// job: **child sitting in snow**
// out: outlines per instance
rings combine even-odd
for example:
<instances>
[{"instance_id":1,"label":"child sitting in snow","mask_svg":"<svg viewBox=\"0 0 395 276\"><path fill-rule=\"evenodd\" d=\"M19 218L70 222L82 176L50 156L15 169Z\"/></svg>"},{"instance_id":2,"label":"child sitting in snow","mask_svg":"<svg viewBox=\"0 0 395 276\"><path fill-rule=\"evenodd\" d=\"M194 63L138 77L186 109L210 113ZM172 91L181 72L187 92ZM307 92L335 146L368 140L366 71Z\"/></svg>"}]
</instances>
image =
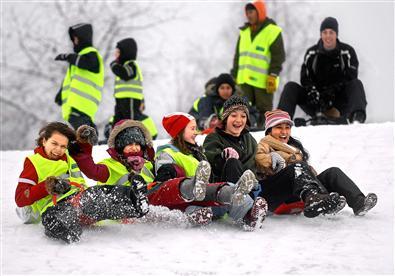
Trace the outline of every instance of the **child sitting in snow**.
<instances>
[{"instance_id":1,"label":"child sitting in snow","mask_svg":"<svg viewBox=\"0 0 395 276\"><path fill-rule=\"evenodd\" d=\"M258 183L254 174L250 170L246 170L233 182L228 182L224 181L215 183L208 184L206 195L202 204L191 204L190 209L197 213L213 213L216 218L221 216L227 214L235 221L241 224L246 230L253 230L261 227L266 215L267 206L264 198L258 198L254 201L248 194L254 186ZM165 180L181 176L194 177L196 169L200 163L204 162L209 166L205 155L201 147L196 144L197 128L196 121L193 116L182 112L176 112L165 116L162 121L163 126L172 138L172 143L158 147L157 154L155 158L156 179ZM215 202L217 206L210 207L210 202ZM234 198L238 198L237 202Z\"/></svg>"},{"instance_id":2,"label":"child sitting in snow","mask_svg":"<svg viewBox=\"0 0 395 276\"><path fill-rule=\"evenodd\" d=\"M82 226L106 219L117 219L139 217L143 215L137 207L138 203L134 188L107 186L97 187L87 187L80 171L75 161L67 152L70 143L76 139L75 132L65 124L58 122L53 122L40 129L36 147L33 154L26 157L23 170L20 175L15 195L15 200L18 207L17 213L24 223L35 223L42 221L46 235L52 238L64 240L68 243L79 241L82 231Z\"/></svg>"},{"instance_id":3,"label":"child sitting in snow","mask_svg":"<svg viewBox=\"0 0 395 276\"><path fill-rule=\"evenodd\" d=\"M291 136L291 129L294 124L287 112L278 109L265 113L265 132L266 136L259 141L256 157L258 169L265 179L262 182L262 192L260 195L265 197L268 201L269 205L269 210L273 210L291 197L302 199L304 203L304 215L308 217L315 217L321 214L333 214L338 212L344 207L346 202L352 208L355 215L360 216L365 214L377 204L377 195L371 192L365 196L354 182L341 170L335 167L330 168L317 175L315 171L308 163L309 156L300 142Z\"/></svg>"},{"instance_id":4,"label":"child sitting in snow","mask_svg":"<svg viewBox=\"0 0 395 276\"><path fill-rule=\"evenodd\" d=\"M236 206L245 206L244 195L249 192L254 181L247 174L243 177L235 188L229 189L229 185L222 185L225 183L208 184L210 173L210 165L205 161L197 162L192 175L184 176L172 179L155 178L153 164L154 153L151 136L145 127L140 122L132 120L125 120L119 122L111 132L108 142L110 158L105 159L95 165L91 155L92 145L89 140L96 135L92 128L87 126L82 126L77 130L77 134L89 131L91 137L87 139L78 139L81 152L73 156L81 169L88 177L98 181L98 184L119 185L142 185L147 182L149 204L165 206L171 209L186 211L189 221L195 225L205 225L211 221L212 214L210 209L203 209L207 212L202 212L198 205L220 205L224 203L216 200L217 191L223 191L222 197L226 203L232 203ZM217 187L212 190L207 187Z\"/></svg>"}]
</instances>

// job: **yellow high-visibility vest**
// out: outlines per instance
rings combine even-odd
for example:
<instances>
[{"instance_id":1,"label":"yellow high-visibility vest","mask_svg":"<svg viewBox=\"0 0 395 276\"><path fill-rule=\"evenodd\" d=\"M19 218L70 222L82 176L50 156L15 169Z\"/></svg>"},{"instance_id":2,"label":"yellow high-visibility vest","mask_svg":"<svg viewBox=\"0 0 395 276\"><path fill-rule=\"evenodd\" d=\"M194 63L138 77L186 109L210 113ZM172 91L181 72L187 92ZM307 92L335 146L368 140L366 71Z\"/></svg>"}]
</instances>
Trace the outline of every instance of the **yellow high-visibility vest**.
<instances>
[{"instance_id":1,"label":"yellow high-visibility vest","mask_svg":"<svg viewBox=\"0 0 395 276\"><path fill-rule=\"evenodd\" d=\"M135 66L137 71L136 74L135 78L126 81L117 76L115 80L114 97L117 98L130 98L138 100L142 100L144 99L143 90L143 76L140 68L136 61L128 61L124 64L133 63L134 63Z\"/></svg>"},{"instance_id":2,"label":"yellow high-visibility vest","mask_svg":"<svg viewBox=\"0 0 395 276\"><path fill-rule=\"evenodd\" d=\"M83 185L86 189L85 181L80 170L78 166L72 157L67 154L67 161L61 160L52 160L45 158L38 153L27 157L33 165L37 173L38 177L38 183L43 181L50 176L54 176L69 180L70 182L74 182ZM49 207L53 206L52 194L45 197L35 202L31 205L33 212L42 214ZM78 187L71 185L71 189L63 195L59 195L56 199L57 202L81 190Z\"/></svg>"},{"instance_id":3,"label":"yellow high-visibility vest","mask_svg":"<svg viewBox=\"0 0 395 276\"><path fill-rule=\"evenodd\" d=\"M283 30L278 26L273 24L269 24L255 36L251 42L251 32L250 27L240 31L239 53L239 57L237 79L237 84L243 84L245 83L258 88L266 89L266 82L270 66L271 58L270 46L275 40L281 32ZM278 76L276 82L278 85Z\"/></svg>"},{"instance_id":4,"label":"yellow high-visibility vest","mask_svg":"<svg viewBox=\"0 0 395 276\"><path fill-rule=\"evenodd\" d=\"M130 173L124 165L118 161L112 158L106 158L98 163L103 164L108 168L109 173L109 177L105 183L99 182L96 184L103 185L119 185L130 186L130 183L128 179L129 173ZM153 168L152 162L146 161L139 175L142 176L146 183L150 183L154 181L154 176L152 172Z\"/></svg>"},{"instance_id":5,"label":"yellow high-visibility vest","mask_svg":"<svg viewBox=\"0 0 395 276\"><path fill-rule=\"evenodd\" d=\"M104 66L102 58L98 51L92 47L86 47L77 54L82 55L92 52L97 54L99 62L99 72L95 73L78 67L74 65L70 65L65 76L62 87L62 115L65 120L68 121L72 108L74 108L89 116L94 123L95 119L95 115L101 100L104 82Z\"/></svg>"}]
</instances>

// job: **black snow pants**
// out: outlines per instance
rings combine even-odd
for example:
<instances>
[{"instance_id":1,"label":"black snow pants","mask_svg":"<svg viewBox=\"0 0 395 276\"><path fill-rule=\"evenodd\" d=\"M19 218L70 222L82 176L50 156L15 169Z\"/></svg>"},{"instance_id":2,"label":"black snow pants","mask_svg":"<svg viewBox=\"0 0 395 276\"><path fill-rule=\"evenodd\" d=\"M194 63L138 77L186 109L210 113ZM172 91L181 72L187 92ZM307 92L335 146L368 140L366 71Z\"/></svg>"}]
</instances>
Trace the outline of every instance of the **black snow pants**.
<instances>
[{"instance_id":1,"label":"black snow pants","mask_svg":"<svg viewBox=\"0 0 395 276\"><path fill-rule=\"evenodd\" d=\"M103 185L101 186L95 186L91 187L66 199L59 202L54 206L48 208L42 215L42 223L45 229L45 234L50 237L63 240L68 243L79 241L82 231L82 218L86 219L92 223L107 219L122 219L127 218L140 217L141 214L136 207L137 202L133 201L134 196L133 191L130 187L125 186Z\"/></svg>"},{"instance_id":2,"label":"black snow pants","mask_svg":"<svg viewBox=\"0 0 395 276\"><path fill-rule=\"evenodd\" d=\"M339 110L341 115L347 119L355 112L359 111L364 113L366 118L366 109L367 103L364 88L362 83L359 79L355 79L345 84L343 88L335 93L335 98L333 106ZM299 105L304 112L311 116L314 116L319 107L314 107L307 105L307 90L296 82L288 82L284 87L284 88L279 101L278 108L287 112L288 112L292 119L297 105Z\"/></svg>"},{"instance_id":3,"label":"black snow pants","mask_svg":"<svg viewBox=\"0 0 395 276\"><path fill-rule=\"evenodd\" d=\"M262 190L260 196L264 197L268 203L269 210L273 211L280 205L285 202L290 202L300 200L300 195L303 190L316 190L321 193L327 193L336 192L340 195L345 197L348 204L352 209L358 200L364 195L352 180L338 168L334 167L328 169L316 176L314 174L305 162L298 162L288 166L276 174L267 178L260 182Z\"/></svg>"}]
</instances>

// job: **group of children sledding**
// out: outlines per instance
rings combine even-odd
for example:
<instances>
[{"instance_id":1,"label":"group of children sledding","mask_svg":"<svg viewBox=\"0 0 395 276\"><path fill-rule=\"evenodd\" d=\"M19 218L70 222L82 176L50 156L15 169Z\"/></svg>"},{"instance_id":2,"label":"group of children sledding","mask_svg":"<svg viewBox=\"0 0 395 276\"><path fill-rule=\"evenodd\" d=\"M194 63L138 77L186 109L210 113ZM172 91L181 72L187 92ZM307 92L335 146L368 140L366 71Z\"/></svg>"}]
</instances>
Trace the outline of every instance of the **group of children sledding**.
<instances>
[{"instance_id":1,"label":"group of children sledding","mask_svg":"<svg viewBox=\"0 0 395 276\"><path fill-rule=\"evenodd\" d=\"M27 157L18 184L15 197L19 217L26 223L42 222L47 236L69 242L79 241L83 226L107 219L113 220L142 217L148 213L150 205L158 205L183 211L192 225L206 225L217 219L227 216L243 229L250 231L261 228L268 211L278 214L301 213L310 218L323 214L336 214L347 204L352 208L355 215L363 215L376 205L377 197L374 193L364 195L355 184L339 168L330 168L319 174L308 164L309 155L300 142L291 136L292 121L287 112L276 110L265 113L265 136L258 144L248 130L250 124L248 104L244 98L234 95L225 102L221 119L214 131L206 136L203 145L199 146L194 139L198 134L196 120L188 113L176 112L165 116L161 123L171 137L171 142L154 150L151 135L140 121L120 120L111 131L108 141L109 157L95 164L92 155L92 149L97 140L97 134L94 128L83 124L75 131L63 123L57 122L50 123L40 130L35 153ZM88 187L85 183L82 173L87 177L97 181L97 185Z\"/></svg>"}]
</instances>

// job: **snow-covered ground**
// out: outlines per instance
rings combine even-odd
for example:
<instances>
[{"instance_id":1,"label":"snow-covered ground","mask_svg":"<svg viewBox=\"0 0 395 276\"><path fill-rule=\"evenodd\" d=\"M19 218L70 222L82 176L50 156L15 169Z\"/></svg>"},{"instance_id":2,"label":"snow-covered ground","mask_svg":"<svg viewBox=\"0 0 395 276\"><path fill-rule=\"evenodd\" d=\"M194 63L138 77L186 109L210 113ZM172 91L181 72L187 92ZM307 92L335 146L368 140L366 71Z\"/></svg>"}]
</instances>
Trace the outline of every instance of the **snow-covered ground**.
<instances>
[{"instance_id":1,"label":"snow-covered ground","mask_svg":"<svg viewBox=\"0 0 395 276\"><path fill-rule=\"evenodd\" d=\"M48 239L44 235L42 225L22 225L15 213L14 193L18 177L27 151L7 151L1 152L1 260L1 274L41 275L46 274L61 275L65 274L148 275L244 275L291 274L393 274L394 218L394 122L389 123L343 126L328 126L293 128L293 134L304 142L311 155L311 162L318 172L332 166L339 166L356 182L364 193L375 192L379 198L377 206L364 217L355 217L348 206L338 215L309 219L302 216L271 216L266 219L263 229L253 232L244 232L232 225L225 223L215 223L203 229L187 227L180 213L159 210L161 214L171 216L171 221L158 223L109 224L93 229L86 229L80 243L69 245ZM105 156L105 146L95 148L95 160ZM265 135L261 132L253 135L258 139Z\"/></svg>"}]
</instances>

